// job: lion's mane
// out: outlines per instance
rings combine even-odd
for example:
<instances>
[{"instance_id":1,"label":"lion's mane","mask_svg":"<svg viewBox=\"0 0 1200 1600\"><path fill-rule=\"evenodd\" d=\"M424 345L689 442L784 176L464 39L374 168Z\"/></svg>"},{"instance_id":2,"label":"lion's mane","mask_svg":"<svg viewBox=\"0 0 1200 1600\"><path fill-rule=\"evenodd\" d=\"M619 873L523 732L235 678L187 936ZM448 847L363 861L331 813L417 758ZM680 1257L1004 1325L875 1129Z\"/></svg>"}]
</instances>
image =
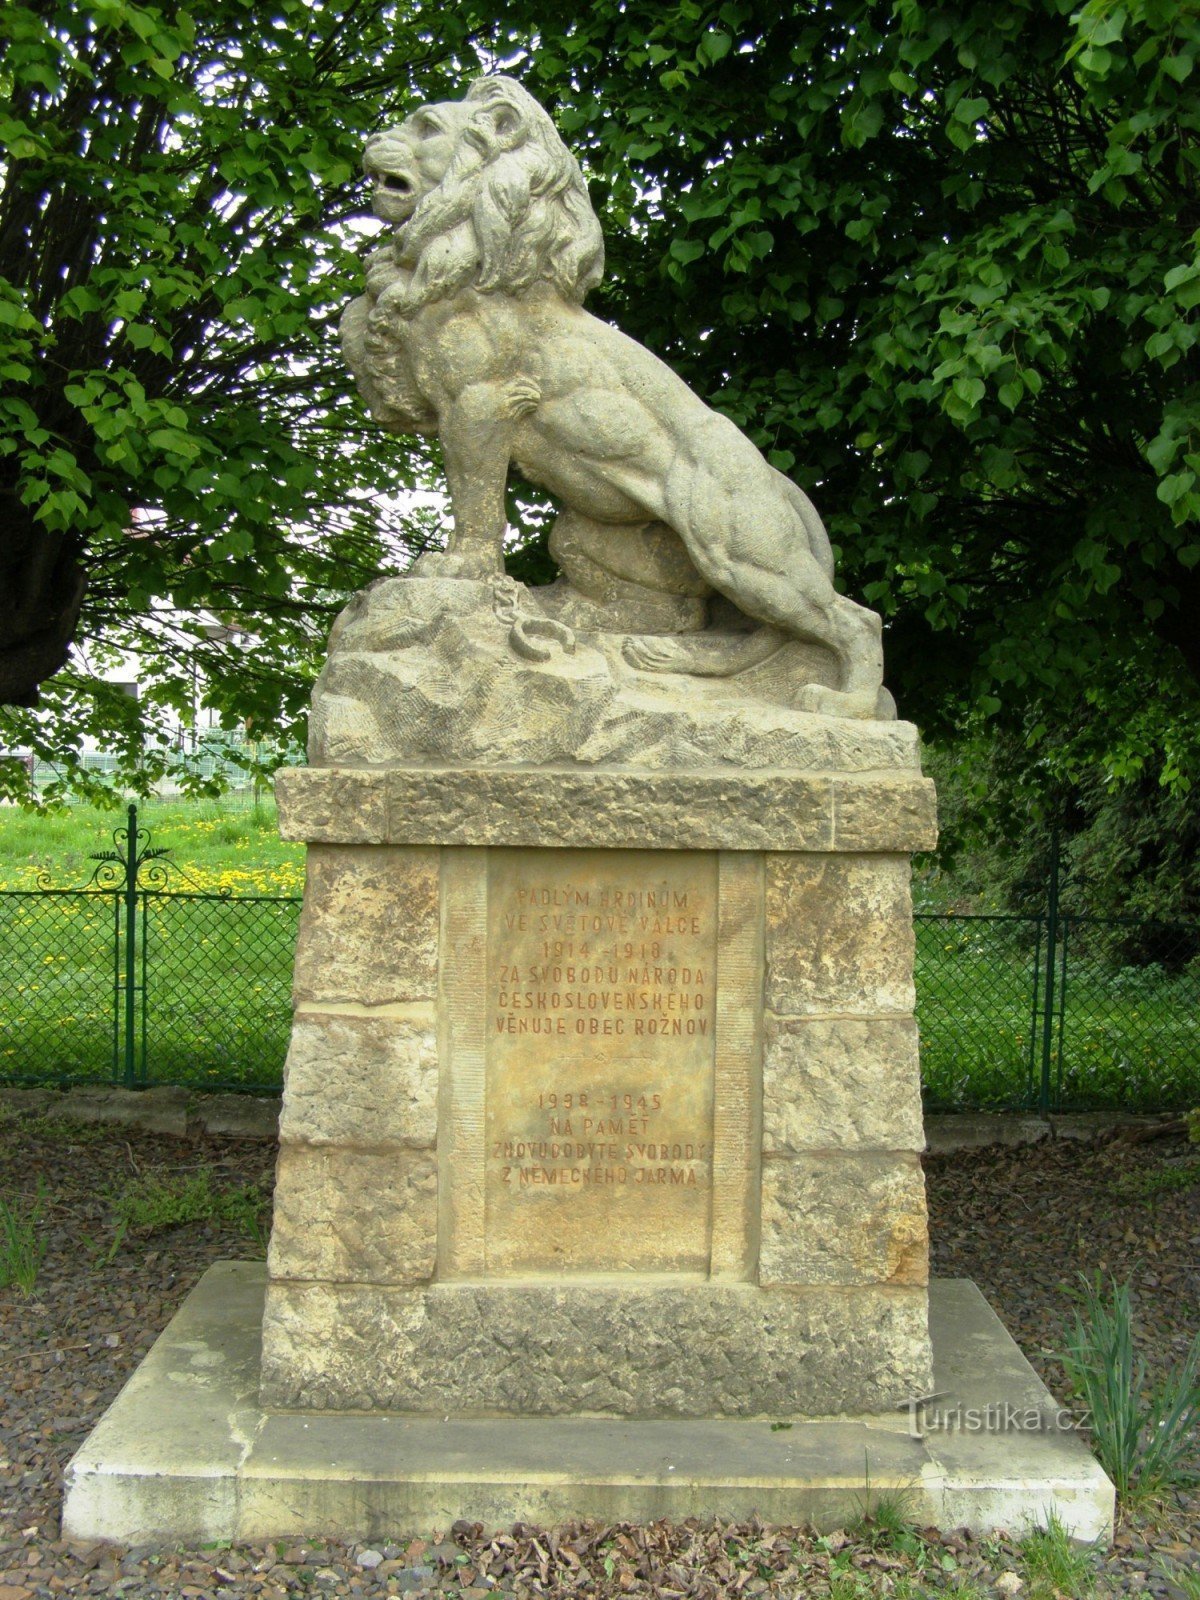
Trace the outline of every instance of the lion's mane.
<instances>
[{"instance_id":1,"label":"lion's mane","mask_svg":"<svg viewBox=\"0 0 1200 1600\"><path fill-rule=\"evenodd\" d=\"M567 301L580 303L603 274L603 240L578 163L563 143L549 116L516 80L497 75L475 81L464 100L474 110L461 133L452 161L439 185L421 199L409 221L398 229L391 251L399 271L380 297L378 311L408 317L424 306L467 288L519 297L537 284L548 283Z\"/></svg>"}]
</instances>

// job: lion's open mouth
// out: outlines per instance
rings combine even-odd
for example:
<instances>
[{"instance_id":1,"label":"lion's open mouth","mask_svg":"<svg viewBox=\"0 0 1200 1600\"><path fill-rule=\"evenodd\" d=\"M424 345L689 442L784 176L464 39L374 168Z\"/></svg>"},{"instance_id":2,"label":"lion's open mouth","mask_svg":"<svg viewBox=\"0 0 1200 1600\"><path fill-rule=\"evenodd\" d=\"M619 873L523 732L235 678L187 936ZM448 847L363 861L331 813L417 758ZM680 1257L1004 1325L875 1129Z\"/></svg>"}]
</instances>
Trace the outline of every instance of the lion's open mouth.
<instances>
[{"instance_id":1,"label":"lion's open mouth","mask_svg":"<svg viewBox=\"0 0 1200 1600\"><path fill-rule=\"evenodd\" d=\"M390 171L376 167L370 175L373 181L373 208L376 215L395 224L407 220L416 206L419 196L419 187L414 177L404 170Z\"/></svg>"}]
</instances>

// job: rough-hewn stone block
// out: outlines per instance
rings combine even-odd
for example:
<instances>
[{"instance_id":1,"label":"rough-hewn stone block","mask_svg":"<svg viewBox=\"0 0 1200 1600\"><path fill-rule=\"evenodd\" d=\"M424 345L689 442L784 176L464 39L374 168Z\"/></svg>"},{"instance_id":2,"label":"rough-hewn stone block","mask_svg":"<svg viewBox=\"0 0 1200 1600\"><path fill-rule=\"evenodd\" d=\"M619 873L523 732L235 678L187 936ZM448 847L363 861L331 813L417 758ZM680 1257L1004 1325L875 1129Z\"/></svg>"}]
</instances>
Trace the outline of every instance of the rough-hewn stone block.
<instances>
[{"instance_id":1,"label":"rough-hewn stone block","mask_svg":"<svg viewBox=\"0 0 1200 1600\"><path fill-rule=\"evenodd\" d=\"M406 1007L403 1016L391 1009L364 1015L301 1010L295 1017L288 1056L280 1131L283 1141L372 1145L390 1143L429 1148L436 1142L438 1076L436 1014L433 1003L419 1002Z\"/></svg>"},{"instance_id":2,"label":"rough-hewn stone block","mask_svg":"<svg viewBox=\"0 0 1200 1600\"><path fill-rule=\"evenodd\" d=\"M764 1160L762 1179L762 1215L759 1278L762 1285L922 1285L928 1282L928 1246L924 1178L916 1155L850 1154L841 1151Z\"/></svg>"},{"instance_id":3,"label":"rough-hewn stone block","mask_svg":"<svg viewBox=\"0 0 1200 1600\"><path fill-rule=\"evenodd\" d=\"M906 856L777 854L766 857L766 1005L781 1016L837 1012L857 1016L912 1012L915 1000L912 977L914 945L911 912L909 863Z\"/></svg>"},{"instance_id":4,"label":"rough-hewn stone block","mask_svg":"<svg viewBox=\"0 0 1200 1600\"><path fill-rule=\"evenodd\" d=\"M861 851L932 850L937 844L936 797L932 781L917 775L870 775L842 774L833 785L834 812L833 849L839 851Z\"/></svg>"},{"instance_id":5,"label":"rough-hewn stone block","mask_svg":"<svg viewBox=\"0 0 1200 1600\"><path fill-rule=\"evenodd\" d=\"M437 1243L437 1174L434 1153L403 1148L368 1149L284 1144L279 1159L269 1265L272 1278L400 1284L428 1280L434 1272Z\"/></svg>"},{"instance_id":6,"label":"rough-hewn stone block","mask_svg":"<svg viewBox=\"0 0 1200 1600\"><path fill-rule=\"evenodd\" d=\"M926 1292L918 1288L769 1291L750 1285L648 1283L631 1278L618 1284L550 1283L436 1285L412 1290L339 1284L270 1284L264 1321L263 1396L268 1404L335 1409L388 1409L429 1413L670 1417L770 1416L884 1409L931 1387Z\"/></svg>"},{"instance_id":7,"label":"rough-hewn stone block","mask_svg":"<svg viewBox=\"0 0 1200 1600\"><path fill-rule=\"evenodd\" d=\"M323 845L309 848L304 902L296 954L294 992L296 1000L373 1004L434 999L437 993L438 936L438 850L428 847L370 847Z\"/></svg>"},{"instance_id":8,"label":"rough-hewn stone block","mask_svg":"<svg viewBox=\"0 0 1200 1600\"><path fill-rule=\"evenodd\" d=\"M916 1024L911 1018L783 1018L768 1014L764 1026L763 1092L763 1148L765 1154L841 1148L921 1151L924 1146Z\"/></svg>"},{"instance_id":9,"label":"rough-hewn stone block","mask_svg":"<svg viewBox=\"0 0 1200 1600\"><path fill-rule=\"evenodd\" d=\"M280 833L283 838L308 842L378 844L387 840L386 774L353 768L283 768L276 773L275 785Z\"/></svg>"}]
</instances>

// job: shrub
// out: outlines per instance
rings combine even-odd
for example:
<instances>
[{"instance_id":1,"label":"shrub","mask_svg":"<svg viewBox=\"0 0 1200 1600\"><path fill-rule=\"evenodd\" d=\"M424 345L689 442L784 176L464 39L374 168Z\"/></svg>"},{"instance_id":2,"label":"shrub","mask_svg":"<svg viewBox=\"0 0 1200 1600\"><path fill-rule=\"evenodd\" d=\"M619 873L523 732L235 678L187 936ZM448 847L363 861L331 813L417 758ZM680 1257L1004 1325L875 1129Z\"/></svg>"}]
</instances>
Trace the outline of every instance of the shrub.
<instances>
[{"instance_id":1,"label":"shrub","mask_svg":"<svg viewBox=\"0 0 1200 1600\"><path fill-rule=\"evenodd\" d=\"M1099 1275L1093 1280L1083 1280L1082 1306L1075 1314L1073 1330L1062 1358L1068 1377L1087 1406L1095 1451L1123 1500L1146 1497L1193 1480L1186 1459L1195 1446L1194 1430L1200 1422L1200 1334L1193 1341L1187 1356L1156 1385L1149 1385L1145 1363L1134 1351L1132 1310L1128 1285L1111 1278L1106 1286Z\"/></svg>"}]
</instances>

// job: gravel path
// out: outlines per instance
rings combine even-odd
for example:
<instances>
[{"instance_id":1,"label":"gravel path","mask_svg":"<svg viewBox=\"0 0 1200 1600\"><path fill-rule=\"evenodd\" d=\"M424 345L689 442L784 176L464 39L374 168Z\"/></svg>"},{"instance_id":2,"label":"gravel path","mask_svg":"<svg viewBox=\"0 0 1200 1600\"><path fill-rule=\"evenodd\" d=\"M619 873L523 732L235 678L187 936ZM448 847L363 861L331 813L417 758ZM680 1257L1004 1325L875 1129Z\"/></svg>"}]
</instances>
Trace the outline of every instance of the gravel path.
<instances>
[{"instance_id":1,"label":"gravel path","mask_svg":"<svg viewBox=\"0 0 1200 1600\"><path fill-rule=\"evenodd\" d=\"M1200 1496L1176 1495L1154 1515L1123 1523L1112 1553L1062 1589L1011 1542L886 1532L819 1538L758 1526L581 1528L550 1535L520 1528L498 1537L461 1525L434 1543L403 1538L373 1547L303 1546L160 1552L81 1547L58 1538L61 1474L66 1462L207 1266L217 1258L262 1253L243 1221L205 1220L114 1239L113 1198L147 1178L209 1173L216 1192L270 1184L275 1150L268 1143L185 1140L56 1124L10 1115L0 1122L0 1195L28 1202L41 1187L46 1254L32 1296L0 1289L0 1600L64 1594L172 1597L414 1594L592 1596L819 1596L1020 1595L1154 1595L1187 1600L1200 1596ZM1200 1324L1200 1184L1180 1187L1180 1175L1198 1153L1183 1145L1095 1146L1061 1142L930 1158L928 1168L935 1273L975 1278L1053 1390L1065 1392L1055 1356L1079 1273L1106 1271L1131 1278L1147 1357L1156 1368L1180 1358ZM1189 1590L1163 1576L1163 1564L1193 1577Z\"/></svg>"}]
</instances>

